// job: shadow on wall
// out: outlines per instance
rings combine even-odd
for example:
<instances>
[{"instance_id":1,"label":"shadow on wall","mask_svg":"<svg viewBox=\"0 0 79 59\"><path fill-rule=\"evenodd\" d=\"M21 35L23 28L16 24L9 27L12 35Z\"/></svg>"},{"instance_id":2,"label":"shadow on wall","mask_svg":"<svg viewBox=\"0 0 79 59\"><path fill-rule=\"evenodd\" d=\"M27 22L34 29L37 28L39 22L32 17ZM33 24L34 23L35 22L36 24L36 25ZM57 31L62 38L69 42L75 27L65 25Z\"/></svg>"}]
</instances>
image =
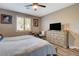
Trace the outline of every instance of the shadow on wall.
<instances>
[{"instance_id":1,"label":"shadow on wall","mask_svg":"<svg viewBox=\"0 0 79 59\"><path fill-rule=\"evenodd\" d=\"M72 35L71 31L69 31L69 48L74 48L75 46L75 38L73 34Z\"/></svg>"},{"instance_id":2,"label":"shadow on wall","mask_svg":"<svg viewBox=\"0 0 79 59\"><path fill-rule=\"evenodd\" d=\"M72 31L71 32L71 33L75 39L74 38L75 42L74 40L75 44L74 42L75 45L75 48L79 49L79 33Z\"/></svg>"}]
</instances>

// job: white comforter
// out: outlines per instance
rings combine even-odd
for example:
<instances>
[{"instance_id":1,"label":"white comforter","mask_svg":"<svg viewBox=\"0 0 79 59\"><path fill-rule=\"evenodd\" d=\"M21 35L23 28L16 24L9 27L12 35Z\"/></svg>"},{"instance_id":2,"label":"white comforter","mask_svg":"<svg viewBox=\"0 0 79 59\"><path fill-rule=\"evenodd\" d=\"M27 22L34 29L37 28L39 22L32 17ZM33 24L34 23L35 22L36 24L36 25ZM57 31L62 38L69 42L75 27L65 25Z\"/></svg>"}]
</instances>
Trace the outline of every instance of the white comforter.
<instances>
[{"instance_id":1,"label":"white comforter","mask_svg":"<svg viewBox=\"0 0 79 59\"><path fill-rule=\"evenodd\" d=\"M53 47L51 47L53 46L46 41L35 37L28 35L26 35L24 36L10 37L4 38L0 43L0 56L10 56L19 55L23 56L21 55L26 56L24 55L29 56L34 56L32 55L37 56L44 56L48 54L56 54L55 48Z\"/></svg>"}]
</instances>

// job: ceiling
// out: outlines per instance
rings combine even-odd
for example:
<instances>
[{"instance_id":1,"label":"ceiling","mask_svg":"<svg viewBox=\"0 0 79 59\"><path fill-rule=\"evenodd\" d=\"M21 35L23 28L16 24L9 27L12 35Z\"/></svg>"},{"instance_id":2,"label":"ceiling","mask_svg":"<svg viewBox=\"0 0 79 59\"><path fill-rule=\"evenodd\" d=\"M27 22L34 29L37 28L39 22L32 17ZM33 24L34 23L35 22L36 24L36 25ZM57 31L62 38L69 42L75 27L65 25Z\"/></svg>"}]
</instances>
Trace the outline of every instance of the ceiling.
<instances>
[{"instance_id":1,"label":"ceiling","mask_svg":"<svg viewBox=\"0 0 79 59\"><path fill-rule=\"evenodd\" d=\"M0 8L9 10L23 13L36 16L40 16L38 17L44 16L52 12L54 12L63 8L73 5L73 3L38 3L44 5L47 7L45 8L41 8L41 7L37 9L39 10L35 11L30 7L29 9L28 9L23 6L27 5L32 3L0 3Z\"/></svg>"}]
</instances>

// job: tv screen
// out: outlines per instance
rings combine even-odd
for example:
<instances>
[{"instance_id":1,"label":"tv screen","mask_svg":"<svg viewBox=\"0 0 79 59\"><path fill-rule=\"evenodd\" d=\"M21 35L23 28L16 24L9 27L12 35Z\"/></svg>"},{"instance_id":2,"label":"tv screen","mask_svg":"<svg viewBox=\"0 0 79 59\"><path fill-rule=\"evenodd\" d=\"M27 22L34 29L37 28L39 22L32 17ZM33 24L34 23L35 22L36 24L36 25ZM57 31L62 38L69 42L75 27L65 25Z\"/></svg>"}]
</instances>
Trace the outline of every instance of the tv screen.
<instances>
[{"instance_id":1,"label":"tv screen","mask_svg":"<svg viewBox=\"0 0 79 59\"><path fill-rule=\"evenodd\" d=\"M52 23L54 24L50 24L50 30L59 30L60 32L61 28L61 23Z\"/></svg>"}]
</instances>

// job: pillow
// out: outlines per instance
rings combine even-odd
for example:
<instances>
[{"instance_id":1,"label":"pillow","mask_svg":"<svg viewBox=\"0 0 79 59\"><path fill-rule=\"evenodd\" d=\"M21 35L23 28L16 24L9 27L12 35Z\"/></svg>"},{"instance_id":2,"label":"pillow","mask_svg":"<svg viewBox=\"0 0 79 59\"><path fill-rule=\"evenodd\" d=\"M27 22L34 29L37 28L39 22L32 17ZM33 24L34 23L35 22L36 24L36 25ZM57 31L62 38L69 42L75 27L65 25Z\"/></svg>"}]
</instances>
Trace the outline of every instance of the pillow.
<instances>
[{"instance_id":1,"label":"pillow","mask_svg":"<svg viewBox=\"0 0 79 59\"><path fill-rule=\"evenodd\" d=\"M3 38L3 35L1 33L0 36L0 42Z\"/></svg>"}]
</instances>

